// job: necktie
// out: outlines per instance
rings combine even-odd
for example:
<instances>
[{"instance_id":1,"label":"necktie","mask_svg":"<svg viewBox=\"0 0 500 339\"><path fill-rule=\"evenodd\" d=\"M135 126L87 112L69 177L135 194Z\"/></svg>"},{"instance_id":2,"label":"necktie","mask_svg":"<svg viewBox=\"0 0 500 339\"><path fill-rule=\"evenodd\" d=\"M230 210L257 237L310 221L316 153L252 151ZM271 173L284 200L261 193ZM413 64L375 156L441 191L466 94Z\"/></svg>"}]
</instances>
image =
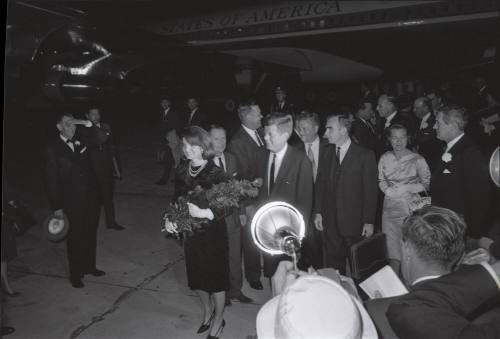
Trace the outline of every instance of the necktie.
<instances>
[{"instance_id":1,"label":"necktie","mask_svg":"<svg viewBox=\"0 0 500 339\"><path fill-rule=\"evenodd\" d=\"M218 167L219 167L224 170L225 173L226 170L222 161L222 157L218 157L218 164L219 162Z\"/></svg>"},{"instance_id":2,"label":"necktie","mask_svg":"<svg viewBox=\"0 0 500 339\"><path fill-rule=\"evenodd\" d=\"M339 164L340 164L341 160L340 162L340 148L338 145L336 148L336 158Z\"/></svg>"},{"instance_id":3,"label":"necktie","mask_svg":"<svg viewBox=\"0 0 500 339\"><path fill-rule=\"evenodd\" d=\"M364 122L373 134L374 132L375 134L374 129L370 122L368 121L364 121Z\"/></svg>"},{"instance_id":4,"label":"necktie","mask_svg":"<svg viewBox=\"0 0 500 339\"><path fill-rule=\"evenodd\" d=\"M313 175L313 179L316 179L316 171L317 171L316 167L316 163L314 158L314 154L312 148L312 143L310 143L309 145L308 143L308 148L307 155L310 160L312 165Z\"/></svg>"},{"instance_id":5,"label":"necktie","mask_svg":"<svg viewBox=\"0 0 500 339\"><path fill-rule=\"evenodd\" d=\"M273 156L270 170L269 183L269 193L271 193L274 185L275 177L275 164L276 154L273 154Z\"/></svg>"},{"instance_id":6,"label":"necktie","mask_svg":"<svg viewBox=\"0 0 500 339\"><path fill-rule=\"evenodd\" d=\"M259 147L262 147L264 145L257 131L258 130L254 130L255 136Z\"/></svg>"}]
</instances>

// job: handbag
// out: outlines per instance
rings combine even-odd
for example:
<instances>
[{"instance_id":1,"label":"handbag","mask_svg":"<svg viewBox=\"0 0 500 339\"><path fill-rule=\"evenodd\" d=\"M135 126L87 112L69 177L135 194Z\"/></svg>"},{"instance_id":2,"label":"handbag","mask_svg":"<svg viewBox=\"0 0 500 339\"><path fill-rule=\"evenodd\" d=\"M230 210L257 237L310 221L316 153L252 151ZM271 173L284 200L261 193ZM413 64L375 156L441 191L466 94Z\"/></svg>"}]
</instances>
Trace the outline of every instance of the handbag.
<instances>
[{"instance_id":1,"label":"handbag","mask_svg":"<svg viewBox=\"0 0 500 339\"><path fill-rule=\"evenodd\" d=\"M432 201L431 198L426 190L424 190L424 196L419 195L418 197L412 200L408 201L409 208L412 213L415 211L420 209L426 206L431 205Z\"/></svg>"}]
</instances>

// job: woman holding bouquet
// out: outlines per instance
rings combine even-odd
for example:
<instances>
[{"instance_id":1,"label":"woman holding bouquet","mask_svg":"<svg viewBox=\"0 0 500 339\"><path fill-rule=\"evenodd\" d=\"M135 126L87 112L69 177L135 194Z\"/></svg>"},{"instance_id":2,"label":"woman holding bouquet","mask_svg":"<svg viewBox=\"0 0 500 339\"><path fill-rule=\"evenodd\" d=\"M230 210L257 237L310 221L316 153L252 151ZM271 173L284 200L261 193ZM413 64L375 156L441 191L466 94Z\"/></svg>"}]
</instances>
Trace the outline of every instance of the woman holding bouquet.
<instances>
[{"instance_id":1,"label":"woman holding bouquet","mask_svg":"<svg viewBox=\"0 0 500 339\"><path fill-rule=\"evenodd\" d=\"M428 191L430 182L430 173L429 168L424 158L418 154L411 151L407 148L408 141L407 130L403 125L395 124L388 128L388 137L393 150L387 152L381 156L379 163L379 187L385 195L382 214L382 230L386 235L387 247L389 262L394 271L399 274L401 259L401 248L400 243L402 236L402 225L405 219L411 214L410 204L413 200L421 198L419 193Z\"/></svg>"},{"instance_id":2,"label":"woman holding bouquet","mask_svg":"<svg viewBox=\"0 0 500 339\"><path fill-rule=\"evenodd\" d=\"M200 227L193 227L193 232L184 239L184 247L188 286L197 293L201 300L204 314L204 319L198 331L199 334L210 329L207 339L218 338L226 324L223 317L225 302L225 294L229 287L229 269L227 236L224 216L232 211L208 208L208 200L197 195L196 202L191 195L188 205L190 216L201 221ZM174 202L178 197L187 197L189 192L197 189L208 190L214 185L229 180L224 171L215 165L212 160L213 153L209 133L197 126L190 126L185 128L182 134L182 149L187 161L182 162L176 169ZM169 233L178 233L177 225L167 219L165 227Z\"/></svg>"}]
</instances>

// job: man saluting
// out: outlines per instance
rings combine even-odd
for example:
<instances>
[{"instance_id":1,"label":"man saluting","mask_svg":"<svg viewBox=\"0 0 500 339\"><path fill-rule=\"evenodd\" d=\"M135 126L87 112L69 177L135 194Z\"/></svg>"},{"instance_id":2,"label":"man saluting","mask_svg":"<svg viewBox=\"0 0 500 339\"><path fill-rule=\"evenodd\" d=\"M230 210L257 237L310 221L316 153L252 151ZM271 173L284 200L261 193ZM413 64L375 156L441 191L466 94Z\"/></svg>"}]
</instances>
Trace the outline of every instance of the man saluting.
<instances>
[{"instance_id":1,"label":"man saluting","mask_svg":"<svg viewBox=\"0 0 500 339\"><path fill-rule=\"evenodd\" d=\"M69 229L67 237L67 252L70 274L70 281L73 287L78 288L85 287L81 280L85 274L91 274L95 276L101 276L106 273L96 268L96 240L98 220L98 210L95 175L92 170L88 155L88 150L84 143L74 138L76 126L79 122L70 113L63 113L58 116L56 123L59 134L47 147L45 151L46 160L44 169L45 179L45 184L49 202L55 218L63 219L65 215L69 222Z\"/></svg>"}]
</instances>

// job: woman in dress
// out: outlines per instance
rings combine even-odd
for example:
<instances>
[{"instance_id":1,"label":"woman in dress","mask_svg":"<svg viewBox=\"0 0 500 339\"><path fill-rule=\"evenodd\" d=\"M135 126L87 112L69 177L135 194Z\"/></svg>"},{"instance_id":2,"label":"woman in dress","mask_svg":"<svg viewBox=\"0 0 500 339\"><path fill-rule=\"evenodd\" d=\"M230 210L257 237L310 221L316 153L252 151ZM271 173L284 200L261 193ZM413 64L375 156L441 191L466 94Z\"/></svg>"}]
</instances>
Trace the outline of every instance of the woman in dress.
<instances>
[{"instance_id":1,"label":"woman in dress","mask_svg":"<svg viewBox=\"0 0 500 339\"><path fill-rule=\"evenodd\" d=\"M202 303L204 319L198 331L199 334L210 329L208 339L218 338L225 325L223 317L225 302L225 294L229 287L228 243L224 216L231 212L208 209L208 201L196 201L198 204L188 203L189 212L192 217L208 219L201 228L185 238L184 243L185 259L188 284L189 288L197 293ZM193 190L198 186L205 190L220 182L229 180L224 171L215 165L212 160L213 153L209 134L199 126L189 126L182 132L182 149L187 161L182 162L176 169L174 200L181 196L186 196L188 192ZM175 223L167 222L166 228L169 233L177 233L177 227Z\"/></svg>"},{"instance_id":2,"label":"woman in dress","mask_svg":"<svg viewBox=\"0 0 500 339\"><path fill-rule=\"evenodd\" d=\"M411 201L420 198L419 192L428 192L430 180L430 173L429 168L424 158L418 154L411 151L407 148L408 140L407 130L403 125L395 124L388 129L388 137L393 150L383 154L379 161L379 187L385 195L383 206L382 219L382 229L386 236L388 254L390 265L398 275L400 271L401 256L400 241L402 237L401 228L405 218L411 214L409 205Z\"/></svg>"}]
</instances>

